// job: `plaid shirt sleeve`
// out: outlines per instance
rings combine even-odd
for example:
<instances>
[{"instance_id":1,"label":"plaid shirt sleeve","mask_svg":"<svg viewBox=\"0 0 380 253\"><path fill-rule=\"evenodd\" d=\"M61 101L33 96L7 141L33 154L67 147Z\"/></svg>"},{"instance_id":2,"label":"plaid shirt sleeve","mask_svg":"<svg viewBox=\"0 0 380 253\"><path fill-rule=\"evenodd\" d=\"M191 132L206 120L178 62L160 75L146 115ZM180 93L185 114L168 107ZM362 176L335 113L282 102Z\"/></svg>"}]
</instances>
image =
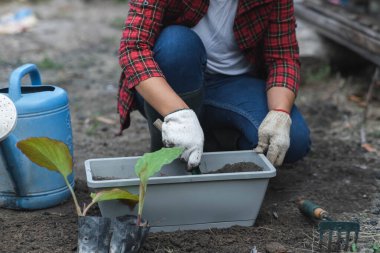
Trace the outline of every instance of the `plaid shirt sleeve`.
<instances>
[{"instance_id":1,"label":"plaid shirt sleeve","mask_svg":"<svg viewBox=\"0 0 380 253\"><path fill-rule=\"evenodd\" d=\"M299 50L295 30L296 26L295 22L293 0L278 0L273 9L269 22L269 28L264 40L264 56L268 74L267 85L267 89L274 87L285 87L292 90L296 95L299 87L300 77L300 73Z\"/></svg>"},{"instance_id":2,"label":"plaid shirt sleeve","mask_svg":"<svg viewBox=\"0 0 380 253\"><path fill-rule=\"evenodd\" d=\"M163 74L155 61L154 62L152 49L158 34L162 27L162 20L164 15L165 5L166 1L148 0L132 0L130 3L130 9L126 20L119 51L119 62L123 71L125 78L123 85L130 89L134 87L141 82L151 77L163 77Z\"/></svg>"},{"instance_id":3,"label":"plaid shirt sleeve","mask_svg":"<svg viewBox=\"0 0 380 253\"><path fill-rule=\"evenodd\" d=\"M118 103L117 109L120 116L121 128L120 134L123 129L127 128L130 124L130 118L129 114L134 106L134 93L132 89L141 82L151 77L163 77L163 74L158 65L154 60L152 49L158 34L162 28L162 22L167 1L157 0L131 0L129 12L125 22L125 26L122 35L119 51L119 63L122 69L119 88Z\"/></svg>"}]
</instances>

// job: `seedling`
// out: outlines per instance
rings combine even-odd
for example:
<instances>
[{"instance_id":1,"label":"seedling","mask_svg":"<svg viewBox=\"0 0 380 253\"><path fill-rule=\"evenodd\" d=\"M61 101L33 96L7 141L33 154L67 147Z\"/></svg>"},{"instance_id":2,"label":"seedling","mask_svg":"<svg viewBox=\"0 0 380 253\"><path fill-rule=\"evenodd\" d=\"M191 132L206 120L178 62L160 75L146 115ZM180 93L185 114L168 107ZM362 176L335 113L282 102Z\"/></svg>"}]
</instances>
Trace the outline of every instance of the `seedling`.
<instances>
[{"instance_id":1,"label":"seedling","mask_svg":"<svg viewBox=\"0 0 380 253\"><path fill-rule=\"evenodd\" d=\"M373 253L379 253L380 251L380 244L377 242L375 242L372 247Z\"/></svg>"},{"instance_id":2,"label":"seedling","mask_svg":"<svg viewBox=\"0 0 380 253\"><path fill-rule=\"evenodd\" d=\"M85 216L91 206L101 201L107 200L122 199L131 201L136 204L139 201L138 210L138 214L137 225L140 226L144 202L147 189L148 180L151 176L160 171L163 166L170 163L182 153L183 149L181 148L162 148L162 149L152 153L146 153L136 162L135 171L140 179L139 195L135 195L127 191L119 189L114 189L91 194L92 202L82 210L79 204L73 189L68 181L68 177L72 172L73 163L71 154L67 146L63 142L44 137L38 137L34 138L30 138L18 142L17 147L33 162L40 166L52 171L58 172L62 175L67 186L71 193L76 209L78 216Z\"/></svg>"},{"instance_id":3,"label":"seedling","mask_svg":"<svg viewBox=\"0 0 380 253\"><path fill-rule=\"evenodd\" d=\"M351 251L354 252L358 252L357 245L356 243L353 243L351 247Z\"/></svg>"},{"instance_id":4,"label":"seedling","mask_svg":"<svg viewBox=\"0 0 380 253\"><path fill-rule=\"evenodd\" d=\"M67 145L62 142L44 137L40 137L38 138L30 138L18 142L17 147L34 163L49 170L57 172L61 174L72 196L78 216L85 216L90 207L101 201L116 199L124 199L132 201L136 203L138 202L138 196L130 193L130 192L119 189L114 189L91 194L92 201L88 206L84 206L83 211L82 210L72 187L68 180L68 176L72 173L73 160Z\"/></svg>"},{"instance_id":5,"label":"seedling","mask_svg":"<svg viewBox=\"0 0 380 253\"><path fill-rule=\"evenodd\" d=\"M164 148L158 151L146 154L138 160L134 170L140 179L140 195L135 195L129 192L117 188L96 193L91 193L92 202L81 209L73 189L69 182L68 177L72 172L73 163L71 154L66 144L62 142L44 137L39 138L29 138L17 143L17 147L34 163L49 170L57 172L61 174L72 196L78 216L78 253L97 252L121 252L119 250L124 249L122 252L138 252L148 233L150 227L145 222L141 225L141 217L147 186L148 179L162 168L162 166L171 162L179 156L182 152L182 148ZM139 201L139 207L137 220L132 216L127 217L127 221L133 220L133 224L121 220L99 217L86 217L88 210L96 203L107 200L113 200L120 199L127 200L129 206L135 206Z\"/></svg>"},{"instance_id":6,"label":"seedling","mask_svg":"<svg viewBox=\"0 0 380 253\"><path fill-rule=\"evenodd\" d=\"M152 153L147 153L142 156L137 162L135 166L135 173L139 176L140 180L139 195L139 201L137 225L140 225L145 197L146 192L147 188L148 179L156 173L160 171L163 166L170 163L175 159L183 152L183 148L172 147L174 148L163 148L159 150Z\"/></svg>"}]
</instances>

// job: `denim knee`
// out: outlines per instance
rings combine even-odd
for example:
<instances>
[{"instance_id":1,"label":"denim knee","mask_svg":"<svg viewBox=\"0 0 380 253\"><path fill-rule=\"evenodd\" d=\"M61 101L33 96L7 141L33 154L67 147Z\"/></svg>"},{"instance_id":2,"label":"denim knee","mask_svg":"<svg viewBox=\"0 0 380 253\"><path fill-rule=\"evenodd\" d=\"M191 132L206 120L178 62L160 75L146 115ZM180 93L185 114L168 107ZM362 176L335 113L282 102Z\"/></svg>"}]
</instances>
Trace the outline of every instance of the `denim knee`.
<instances>
[{"instance_id":1,"label":"denim knee","mask_svg":"<svg viewBox=\"0 0 380 253\"><path fill-rule=\"evenodd\" d=\"M297 161L303 158L310 151L311 143L310 135L310 131L306 123L303 119L301 120L299 119L293 120L292 126L290 134L290 146L284 160L285 163L292 163Z\"/></svg>"},{"instance_id":2,"label":"denim knee","mask_svg":"<svg viewBox=\"0 0 380 253\"><path fill-rule=\"evenodd\" d=\"M169 84L178 94L189 92L200 89L203 85L205 68L207 59L206 51L202 42L198 35L189 28L182 26L174 25L164 29L157 40L153 49L155 60L163 72Z\"/></svg>"}]
</instances>

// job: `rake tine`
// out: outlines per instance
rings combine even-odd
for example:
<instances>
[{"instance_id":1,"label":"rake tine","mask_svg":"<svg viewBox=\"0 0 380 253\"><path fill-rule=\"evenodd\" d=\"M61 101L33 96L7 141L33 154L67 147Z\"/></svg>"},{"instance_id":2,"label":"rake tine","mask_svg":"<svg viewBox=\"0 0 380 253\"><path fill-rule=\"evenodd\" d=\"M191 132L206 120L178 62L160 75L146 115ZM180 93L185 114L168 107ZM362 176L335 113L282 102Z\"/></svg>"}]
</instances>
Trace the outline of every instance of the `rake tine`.
<instances>
[{"instance_id":1,"label":"rake tine","mask_svg":"<svg viewBox=\"0 0 380 253\"><path fill-rule=\"evenodd\" d=\"M322 252L323 240L324 232L322 231L320 231L320 235L319 244L320 249Z\"/></svg>"},{"instance_id":2,"label":"rake tine","mask_svg":"<svg viewBox=\"0 0 380 253\"><path fill-rule=\"evenodd\" d=\"M338 231L337 242L337 246L338 246L337 250L340 251L341 247L341 231Z\"/></svg>"},{"instance_id":3,"label":"rake tine","mask_svg":"<svg viewBox=\"0 0 380 253\"><path fill-rule=\"evenodd\" d=\"M356 245L358 239L359 231L355 231L355 236L354 241Z\"/></svg>"},{"instance_id":4,"label":"rake tine","mask_svg":"<svg viewBox=\"0 0 380 253\"><path fill-rule=\"evenodd\" d=\"M350 233L355 232L353 240L356 244L358 240L358 235L360 231L360 225L358 222L338 221L331 219L326 211L316 204L309 200L299 199L298 203L298 207L301 212L306 216L310 218L315 221L319 221L318 225L319 235L319 247L321 252L323 248L326 248L326 240L324 243L324 233L328 232L327 238L328 236L327 248L328 252L332 252L332 248L340 250L344 248L345 251L348 251L350 244ZM337 234L338 242L333 241L333 237ZM342 233L346 233L345 240L344 239L344 234Z\"/></svg>"},{"instance_id":5,"label":"rake tine","mask_svg":"<svg viewBox=\"0 0 380 253\"><path fill-rule=\"evenodd\" d=\"M332 244L331 246L332 242L332 232L330 229L328 237L328 252L331 252L332 248Z\"/></svg>"},{"instance_id":6,"label":"rake tine","mask_svg":"<svg viewBox=\"0 0 380 253\"><path fill-rule=\"evenodd\" d=\"M344 250L347 251L349 247L349 243L350 231L346 231L346 235L345 248Z\"/></svg>"}]
</instances>

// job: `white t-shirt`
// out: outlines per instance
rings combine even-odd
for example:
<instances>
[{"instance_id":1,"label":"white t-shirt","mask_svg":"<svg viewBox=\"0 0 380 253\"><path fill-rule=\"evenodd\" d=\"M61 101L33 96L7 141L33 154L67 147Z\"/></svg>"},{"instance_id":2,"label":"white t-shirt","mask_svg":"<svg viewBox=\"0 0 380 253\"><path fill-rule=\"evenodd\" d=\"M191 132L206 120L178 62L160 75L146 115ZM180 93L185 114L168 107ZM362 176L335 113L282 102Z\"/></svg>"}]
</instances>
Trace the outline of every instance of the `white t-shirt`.
<instances>
[{"instance_id":1,"label":"white t-shirt","mask_svg":"<svg viewBox=\"0 0 380 253\"><path fill-rule=\"evenodd\" d=\"M234 36L233 27L238 5L238 0L210 0L210 4L206 14L192 30L198 34L202 41L206 49L207 55L207 72L212 73L220 73L228 75L236 75L246 73L252 69L252 65L246 59L237 44Z\"/></svg>"}]
</instances>

